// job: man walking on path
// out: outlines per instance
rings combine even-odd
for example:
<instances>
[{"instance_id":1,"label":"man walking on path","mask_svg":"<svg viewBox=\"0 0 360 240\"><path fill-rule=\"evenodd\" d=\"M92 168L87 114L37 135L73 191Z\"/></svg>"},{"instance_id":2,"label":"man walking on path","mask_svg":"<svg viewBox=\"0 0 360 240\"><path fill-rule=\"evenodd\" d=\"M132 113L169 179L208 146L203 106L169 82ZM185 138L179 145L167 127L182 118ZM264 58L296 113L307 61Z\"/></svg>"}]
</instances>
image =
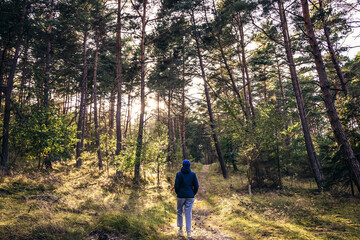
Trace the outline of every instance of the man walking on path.
<instances>
[{"instance_id":1,"label":"man walking on path","mask_svg":"<svg viewBox=\"0 0 360 240\"><path fill-rule=\"evenodd\" d=\"M192 211L192 207L194 202L194 198L197 192L199 187L197 178L195 173L190 170L190 160L183 160L183 166L181 169L181 171L176 174L175 187L175 191L177 195L177 225L179 228L178 235L183 235L183 208L185 208L186 230L188 238L191 238L191 227Z\"/></svg>"}]
</instances>

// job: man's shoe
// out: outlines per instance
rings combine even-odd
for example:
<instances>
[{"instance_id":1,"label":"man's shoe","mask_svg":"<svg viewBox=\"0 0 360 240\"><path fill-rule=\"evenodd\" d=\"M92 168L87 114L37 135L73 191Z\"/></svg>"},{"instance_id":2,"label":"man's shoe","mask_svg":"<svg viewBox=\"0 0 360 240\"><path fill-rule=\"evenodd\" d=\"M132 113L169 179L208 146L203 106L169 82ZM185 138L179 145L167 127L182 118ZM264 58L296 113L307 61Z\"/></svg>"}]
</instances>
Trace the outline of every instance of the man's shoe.
<instances>
[{"instance_id":1,"label":"man's shoe","mask_svg":"<svg viewBox=\"0 0 360 240\"><path fill-rule=\"evenodd\" d=\"M179 229L177 233L179 235L183 235L184 233L182 229Z\"/></svg>"},{"instance_id":2,"label":"man's shoe","mask_svg":"<svg viewBox=\"0 0 360 240\"><path fill-rule=\"evenodd\" d=\"M191 235L191 232L187 232L187 237L189 238L193 237Z\"/></svg>"}]
</instances>

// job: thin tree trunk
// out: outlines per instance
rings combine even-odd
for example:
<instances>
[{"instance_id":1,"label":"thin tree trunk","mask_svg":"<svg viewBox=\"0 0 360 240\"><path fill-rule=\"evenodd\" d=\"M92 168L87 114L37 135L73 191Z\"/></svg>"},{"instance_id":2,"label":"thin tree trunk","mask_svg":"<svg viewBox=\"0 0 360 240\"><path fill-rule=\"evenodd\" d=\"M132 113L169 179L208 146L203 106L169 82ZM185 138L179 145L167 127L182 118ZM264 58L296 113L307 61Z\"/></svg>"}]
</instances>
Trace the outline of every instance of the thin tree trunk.
<instances>
[{"instance_id":1,"label":"thin tree trunk","mask_svg":"<svg viewBox=\"0 0 360 240\"><path fill-rule=\"evenodd\" d=\"M210 121L210 126L212 131L212 135L220 164L223 176L226 180L228 177L228 173L226 167L220 147L217 136L216 131L216 127L214 119L211 105L206 76L201 54L200 47L198 32L195 30L195 37L197 52L198 57L200 65L202 76L204 83L204 87L206 99L208 110ZM192 13L191 17L193 22L193 26L196 26L194 15L194 14L193 10Z\"/></svg>"},{"instance_id":2,"label":"thin tree trunk","mask_svg":"<svg viewBox=\"0 0 360 240\"><path fill-rule=\"evenodd\" d=\"M49 91L50 71L50 60L51 54L50 56L51 48L51 36L52 28L51 24L53 17L53 8L54 2L55 1L51 0L51 3L49 16L48 23L49 25L47 29L47 35L46 33L47 39L46 59L45 70L46 77L45 75L44 90L44 107L47 108L48 108L49 102Z\"/></svg>"},{"instance_id":3,"label":"thin tree trunk","mask_svg":"<svg viewBox=\"0 0 360 240\"><path fill-rule=\"evenodd\" d=\"M98 158L98 164L100 171L103 167L102 158L101 156L100 139L98 122L97 103L97 74L98 58L99 38L99 36L96 36L96 47L95 51L94 68L93 85L94 83L94 120L95 128L96 146Z\"/></svg>"},{"instance_id":4,"label":"thin tree trunk","mask_svg":"<svg viewBox=\"0 0 360 240\"><path fill-rule=\"evenodd\" d=\"M177 142L176 135L175 120L175 116L174 114L171 121L172 125L172 136L173 150L172 148L173 152L173 159L175 159L176 153L176 140Z\"/></svg>"},{"instance_id":5,"label":"thin tree trunk","mask_svg":"<svg viewBox=\"0 0 360 240\"><path fill-rule=\"evenodd\" d=\"M11 97L13 86L15 73L18 59L20 51L21 45L24 29L24 25L26 13L28 2L25 0L24 5L22 9L22 13L20 22L20 26L19 33L15 49L15 52L12 63L8 79L7 86L5 93L5 105L3 125L2 149L1 168L8 173L9 169L8 161L9 151L9 127L10 121L11 101Z\"/></svg>"},{"instance_id":6,"label":"thin tree trunk","mask_svg":"<svg viewBox=\"0 0 360 240\"><path fill-rule=\"evenodd\" d=\"M252 99L251 82L248 71L247 63L246 58L245 47L244 36L242 20L241 19L240 14L238 14L236 18L237 23L239 28L240 37L240 41L242 58L242 63L244 70L247 82L247 84L248 92L247 90L249 104L253 118L255 115L255 109L253 105Z\"/></svg>"},{"instance_id":7,"label":"thin tree trunk","mask_svg":"<svg viewBox=\"0 0 360 240\"><path fill-rule=\"evenodd\" d=\"M141 51L141 73L140 96L140 101L141 103L139 121L139 127L137 139L136 154L135 158L134 179L137 183L140 179L140 159L142 151L143 135L144 124L145 102L145 48L146 26L146 16L147 4L147 0L143 0L143 12L141 18L142 18Z\"/></svg>"},{"instance_id":8,"label":"thin tree trunk","mask_svg":"<svg viewBox=\"0 0 360 240\"><path fill-rule=\"evenodd\" d=\"M264 82L264 102L266 105L267 101L267 88L266 79Z\"/></svg>"},{"instance_id":9,"label":"thin tree trunk","mask_svg":"<svg viewBox=\"0 0 360 240\"><path fill-rule=\"evenodd\" d=\"M283 84L282 76L281 74L279 62L278 61L276 62L277 66L277 72L279 80L280 89L282 97L282 100L283 112L285 115L285 128L287 131L288 127L288 119L286 115L286 98L284 89ZM286 151L290 150L289 149L290 141L290 136L288 133L285 139L285 143Z\"/></svg>"},{"instance_id":10,"label":"thin tree trunk","mask_svg":"<svg viewBox=\"0 0 360 240\"><path fill-rule=\"evenodd\" d=\"M160 95L159 91L156 92L157 104L157 117L156 119L157 127L160 127ZM157 161L157 185L159 188L160 184L160 151L157 156L156 163ZM158 132L158 136L160 139L161 134L159 130Z\"/></svg>"},{"instance_id":11,"label":"thin tree trunk","mask_svg":"<svg viewBox=\"0 0 360 240\"><path fill-rule=\"evenodd\" d=\"M111 91L110 100L110 107L109 112L110 110L109 117L109 132L112 133L114 128L114 124L115 108L115 96L116 98L115 90L113 90Z\"/></svg>"},{"instance_id":12,"label":"thin tree trunk","mask_svg":"<svg viewBox=\"0 0 360 240\"><path fill-rule=\"evenodd\" d=\"M183 156L183 159L187 159L186 148L186 127L185 122L186 118L185 97L185 79L183 79L184 83L182 91L182 125L181 140ZM184 70L183 71L184 73Z\"/></svg>"},{"instance_id":13,"label":"thin tree trunk","mask_svg":"<svg viewBox=\"0 0 360 240\"><path fill-rule=\"evenodd\" d=\"M83 73L81 85L81 93L80 104L79 117L77 129L77 138L78 140L76 148L76 157L77 161L76 163L76 167L81 167L82 163L81 155L83 151L84 133L85 128L84 130L85 119L86 105L87 73L87 35L88 33L86 29L84 33L83 48Z\"/></svg>"},{"instance_id":14,"label":"thin tree trunk","mask_svg":"<svg viewBox=\"0 0 360 240\"><path fill-rule=\"evenodd\" d=\"M157 106L157 123L160 124L160 92L158 91L156 92Z\"/></svg>"},{"instance_id":15,"label":"thin tree trunk","mask_svg":"<svg viewBox=\"0 0 360 240\"><path fill-rule=\"evenodd\" d=\"M122 147L122 141L121 122L121 108L122 86L122 65L121 61L122 55L122 51L121 24L122 24L121 19L121 12L122 8L121 4L121 0L118 0L117 21L116 43L117 46L116 63L117 95L117 101L116 122L116 133L117 137L116 146L116 155L119 155Z\"/></svg>"},{"instance_id":16,"label":"thin tree trunk","mask_svg":"<svg viewBox=\"0 0 360 240\"><path fill-rule=\"evenodd\" d=\"M241 52L240 49L239 45L237 46L238 48L238 58L241 65L242 80L243 88L244 99L247 112L249 108L249 103L247 94L246 89L246 83L245 70L244 66L242 62L242 58L240 52Z\"/></svg>"},{"instance_id":17,"label":"thin tree trunk","mask_svg":"<svg viewBox=\"0 0 360 240\"><path fill-rule=\"evenodd\" d=\"M47 46L46 53L45 70L44 93L44 107L46 110L49 106L49 92L50 72L50 62L51 54L50 56L51 48L51 36L52 28L51 24L53 17L53 8L54 2L55 1L51 0L50 5L50 10L48 22L49 26L48 26L46 34L47 38ZM52 169L52 166L51 161L49 156L44 157L44 161L46 169ZM48 125L48 117L46 117L45 124Z\"/></svg>"},{"instance_id":18,"label":"thin tree trunk","mask_svg":"<svg viewBox=\"0 0 360 240\"><path fill-rule=\"evenodd\" d=\"M346 82L344 78L344 75L342 71L337 57L330 38L329 29L327 25L327 23L325 19L323 5L323 0L319 0L319 6L320 14L323 25L324 35L325 35L328 48L331 58L333 64L341 84L342 88L342 89L344 92L344 93L346 97L349 93L348 87L346 86Z\"/></svg>"},{"instance_id":19,"label":"thin tree trunk","mask_svg":"<svg viewBox=\"0 0 360 240\"><path fill-rule=\"evenodd\" d=\"M171 162L172 159L171 148L172 141L171 136L171 90L168 90L168 108L167 121L168 133L168 137L167 158L167 162Z\"/></svg>"},{"instance_id":20,"label":"thin tree trunk","mask_svg":"<svg viewBox=\"0 0 360 240\"><path fill-rule=\"evenodd\" d=\"M337 113L337 110L334 103L332 94L330 89L330 85L327 76L320 49L316 39L311 20L310 16L308 3L307 0L301 0L302 8L306 31L308 36L309 43L311 47L318 75L319 76L320 86L322 93L329 120L335 136L337 142L340 147L343 156L346 161L347 166L358 189L360 192L360 165L352 149L341 123Z\"/></svg>"},{"instance_id":21,"label":"thin tree trunk","mask_svg":"<svg viewBox=\"0 0 360 240\"><path fill-rule=\"evenodd\" d=\"M275 63L277 64L277 70L279 81L280 89L282 97L282 104L284 108L284 112L286 107L286 102L284 89L283 86L281 73L280 69L279 62Z\"/></svg>"},{"instance_id":22,"label":"thin tree trunk","mask_svg":"<svg viewBox=\"0 0 360 240\"><path fill-rule=\"evenodd\" d=\"M129 92L128 96L127 109L127 115L125 127L124 134L124 138L128 137L127 136L127 132L129 127L129 123L131 119L131 95Z\"/></svg>"},{"instance_id":23,"label":"thin tree trunk","mask_svg":"<svg viewBox=\"0 0 360 240\"><path fill-rule=\"evenodd\" d=\"M25 47L24 51L23 64L21 80L19 94L19 100L20 108L24 107L23 106L24 98L24 90L26 82L27 76L26 77L26 72L28 65L28 46L27 44L23 47ZM2 82L1 81L0 86L2 86ZM1 105L1 100L0 102L0 107Z\"/></svg>"},{"instance_id":24,"label":"thin tree trunk","mask_svg":"<svg viewBox=\"0 0 360 240\"><path fill-rule=\"evenodd\" d=\"M304 107L303 96L302 98L302 93L296 71L295 64L291 48L291 43L288 30L286 18L283 6L283 0L278 0L279 13L280 13L281 26L284 39L284 43L288 62L290 70L291 78L299 113L303 131L307 152L312 170L319 189L325 188L324 177L321 171L321 166L312 141Z\"/></svg>"},{"instance_id":25,"label":"thin tree trunk","mask_svg":"<svg viewBox=\"0 0 360 240\"><path fill-rule=\"evenodd\" d=\"M6 66L5 61L7 58L8 52L8 48L10 44L11 40L10 39L10 35L9 38L6 44L3 49L2 54L0 66L0 87L4 87L4 78L6 78ZM5 90L1 90L0 93L0 112L1 114L3 110L1 106L2 106L2 102L3 92L5 93Z\"/></svg>"}]
</instances>

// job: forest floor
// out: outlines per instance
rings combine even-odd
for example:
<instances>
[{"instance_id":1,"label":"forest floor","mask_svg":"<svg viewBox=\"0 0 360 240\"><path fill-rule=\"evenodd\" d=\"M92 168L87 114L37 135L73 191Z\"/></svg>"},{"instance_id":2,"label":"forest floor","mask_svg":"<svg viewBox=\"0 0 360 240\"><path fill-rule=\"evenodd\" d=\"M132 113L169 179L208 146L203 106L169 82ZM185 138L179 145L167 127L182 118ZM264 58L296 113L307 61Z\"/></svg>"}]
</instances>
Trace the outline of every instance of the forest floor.
<instances>
[{"instance_id":1,"label":"forest floor","mask_svg":"<svg viewBox=\"0 0 360 240\"><path fill-rule=\"evenodd\" d=\"M129 174L119 180L114 177L114 170L97 171L95 161L87 160L82 168L76 169L73 162L54 164L54 170L49 173L44 171L14 172L12 176L0 177L0 239L85 239L89 240L106 239L187 239L176 235L176 195L170 190L173 184L175 175L180 165L170 170L163 170L160 185L157 185L155 167L142 174L143 180L139 186L133 185ZM276 190L254 190L253 200L248 196L245 178L243 172L230 172L230 179L224 180L217 164L205 165L194 163L191 169L197 173L200 186L193 208L193 239L203 240L214 239L228 240L233 239L360 239L360 199L349 195L331 192L319 192L311 185L295 181L284 181L284 188Z\"/></svg>"}]
</instances>

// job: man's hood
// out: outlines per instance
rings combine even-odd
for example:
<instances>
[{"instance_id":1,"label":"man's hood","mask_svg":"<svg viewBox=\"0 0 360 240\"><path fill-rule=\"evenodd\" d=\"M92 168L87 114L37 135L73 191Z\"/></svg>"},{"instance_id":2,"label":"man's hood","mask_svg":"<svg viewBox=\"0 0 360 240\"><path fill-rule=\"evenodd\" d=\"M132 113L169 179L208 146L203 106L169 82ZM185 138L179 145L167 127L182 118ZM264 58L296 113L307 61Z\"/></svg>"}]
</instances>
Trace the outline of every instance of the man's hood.
<instances>
[{"instance_id":1,"label":"man's hood","mask_svg":"<svg viewBox=\"0 0 360 240\"><path fill-rule=\"evenodd\" d=\"M181 172L184 174L187 174L191 172L190 167L191 166L184 166L181 168Z\"/></svg>"}]
</instances>

